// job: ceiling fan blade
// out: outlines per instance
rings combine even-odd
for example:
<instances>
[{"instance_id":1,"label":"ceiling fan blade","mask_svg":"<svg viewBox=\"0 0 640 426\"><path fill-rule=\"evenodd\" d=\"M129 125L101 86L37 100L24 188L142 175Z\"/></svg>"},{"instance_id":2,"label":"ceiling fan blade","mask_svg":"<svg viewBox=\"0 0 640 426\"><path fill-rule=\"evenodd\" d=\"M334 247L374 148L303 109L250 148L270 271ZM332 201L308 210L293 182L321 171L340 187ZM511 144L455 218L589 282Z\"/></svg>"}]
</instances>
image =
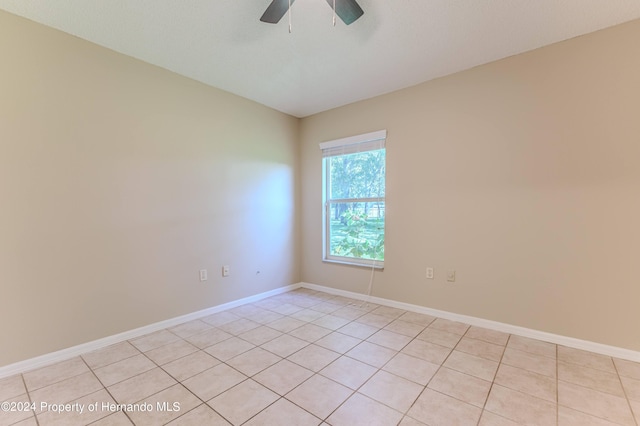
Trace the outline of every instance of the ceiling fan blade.
<instances>
[{"instance_id":1,"label":"ceiling fan blade","mask_svg":"<svg viewBox=\"0 0 640 426\"><path fill-rule=\"evenodd\" d=\"M335 0L335 12L347 26L352 23L362 16L364 12L358 4L356 0ZM333 8L334 4L334 0L326 0L329 5Z\"/></svg>"},{"instance_id":2,"label":"ceiling fan blade","mask_svg":"<svg viewBox=\"0 0 640 426\"><path fill-rule=\"evenodd\" d=\"M260 21L274 24L278 23L281 18L285 15L289 8L289 0L273 0L270 5L269 5L260 19ZM291 4L293 4L295 0L291 0Z\"/></svg>"}]
</instances>

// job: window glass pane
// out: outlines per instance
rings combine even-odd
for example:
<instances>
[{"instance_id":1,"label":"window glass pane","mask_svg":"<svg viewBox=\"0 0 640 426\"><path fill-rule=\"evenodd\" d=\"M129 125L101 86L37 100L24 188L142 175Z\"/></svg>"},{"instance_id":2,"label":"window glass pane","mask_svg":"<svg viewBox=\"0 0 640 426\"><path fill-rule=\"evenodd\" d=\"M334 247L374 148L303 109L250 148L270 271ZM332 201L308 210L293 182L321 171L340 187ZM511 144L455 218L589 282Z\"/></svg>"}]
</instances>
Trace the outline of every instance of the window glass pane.
<instances>
[{"instance_id":1,"label":"window glass pane","mask_svg":"<svg viewBox=\"0 0 640 426\"><path fill-rule=\"evenodd\" d=\"M376 198L385 196L385 160L386 152L384 148L380 150L370 151L346 155L327 157L329 176L330 189L329 194L330 199L365 198Z\"/></svg>"},{"instance_id":2,"label":"window glass pane","mask_svg":"<svg viewBox=\"0 0 640 426\"><path fill-rule=\"evenodd\" d=\"M353 203L331 203L329 210L329 255L365 259L384 260L385 202L355 202Z\"/></svg>"}]
</instances>

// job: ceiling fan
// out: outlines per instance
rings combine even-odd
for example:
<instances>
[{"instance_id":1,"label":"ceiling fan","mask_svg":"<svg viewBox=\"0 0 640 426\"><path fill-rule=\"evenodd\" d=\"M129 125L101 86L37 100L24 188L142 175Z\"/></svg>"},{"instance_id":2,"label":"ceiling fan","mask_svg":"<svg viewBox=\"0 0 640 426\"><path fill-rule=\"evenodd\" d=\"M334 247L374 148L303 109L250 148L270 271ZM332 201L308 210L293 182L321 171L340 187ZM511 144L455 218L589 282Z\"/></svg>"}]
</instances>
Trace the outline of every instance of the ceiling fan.
<instances>
[{"instance_id":1,"label":"ceiling fan","mask_svg":"<svg viewBox=\"0 0 640 426\"><path fill-rule=\"evenodd\" d=\"M335 12L346 25L353 23L365 13L358 4L356 0L326 0ZM296 0L273 0L260 19L260 21L274 24L278 23L288 10L290 6Z\"/></svg>"}]
</instances>

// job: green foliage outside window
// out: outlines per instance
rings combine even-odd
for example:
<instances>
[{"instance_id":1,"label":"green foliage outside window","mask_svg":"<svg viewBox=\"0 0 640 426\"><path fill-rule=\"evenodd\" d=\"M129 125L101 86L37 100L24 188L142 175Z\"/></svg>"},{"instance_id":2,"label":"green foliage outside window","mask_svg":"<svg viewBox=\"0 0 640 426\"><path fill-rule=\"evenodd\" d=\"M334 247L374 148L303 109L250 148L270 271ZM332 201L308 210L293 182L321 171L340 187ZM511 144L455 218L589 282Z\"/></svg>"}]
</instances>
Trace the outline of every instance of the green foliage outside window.
<instances>
[{"instance_id":1,"label":"green foliage outside window","mask_svg":"<svg viewBox=\"0 0 640 426\"><path fill-rule=\"evenodd\" d=\"M385 171L386 153L384 149L376 150L327 158L328 189L329 215L329 255L334 256L384 261L385 221Z\"/></svg>"}]
</instances>

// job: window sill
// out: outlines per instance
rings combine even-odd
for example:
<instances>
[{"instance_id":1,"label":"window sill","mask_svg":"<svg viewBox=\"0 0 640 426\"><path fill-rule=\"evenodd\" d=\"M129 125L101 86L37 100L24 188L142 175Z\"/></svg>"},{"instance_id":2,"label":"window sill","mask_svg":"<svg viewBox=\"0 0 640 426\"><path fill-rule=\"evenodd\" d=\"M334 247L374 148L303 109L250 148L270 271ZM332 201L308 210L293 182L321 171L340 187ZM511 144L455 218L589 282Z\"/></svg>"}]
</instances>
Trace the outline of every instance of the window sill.
<instances>
[{"instance_id":1,"label":"window sill","mask_svg":"<svg viewBox=\"0 0 640 426\"><path fill-rule=\"evenodd\" d=\"M346 260L326 258L322 260L325 263L337 264L341 265L357 267L368 269L374 269L380 271L384 270L384 261L370 261L366 263L362 262L358 262Z\"/></svg>"}]
</instances>

